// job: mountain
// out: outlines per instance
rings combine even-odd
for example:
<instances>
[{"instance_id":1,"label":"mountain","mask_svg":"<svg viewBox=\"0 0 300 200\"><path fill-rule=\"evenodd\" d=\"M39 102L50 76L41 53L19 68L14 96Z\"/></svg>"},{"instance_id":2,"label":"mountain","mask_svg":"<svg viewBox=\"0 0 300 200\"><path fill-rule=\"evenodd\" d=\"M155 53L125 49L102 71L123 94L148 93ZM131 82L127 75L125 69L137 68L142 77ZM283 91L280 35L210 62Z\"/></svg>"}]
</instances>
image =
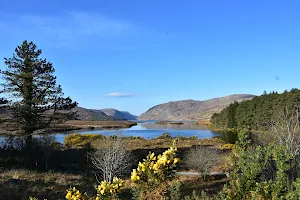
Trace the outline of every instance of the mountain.
<instances>
[{"instance_id":1,"label":"mountain","mask_svg":"<svg viewBox=\"0 0 300 200\"><path fill-rule=\"evenodd\" d=\"M133 115L126 111L121 111L114 109L109 108L107 109L101 109L101 111L107 115L117 119L133 120L136 120L137 118L137 116Z\"/></svg>"},{"instance_id":2,"label":"mountain","mask_svg":"<svg viewBox=\"0 0 300 200\"><path fill-rule=\"evenodd\" d=\"M102 110L94 109L89 109L77 106L71 110L76 113L75 119L79 120L94 121L106 121L125 120L136 120L138 116L135 116L126 111L119 111L115 109L100 109ZM11 117L11 111L2 109L1 111L0 109L0 119L2 118L6 118ZM61 111L60 112L64 113L67 111Z\"/></svg>"},{"instance_id":3,"label":"mountain","mask_svg":"<svg viewBox=\"0 0 300 200\"><path fill-rule=\"evenodd\" d=\"M81 120L85 120L89 121L96 120L106 121L111 120L116 120L112 117L107 115L103 112L101 110L89 109L84 108L80 107L76 107L71 110L74 112L76 112L76 119Z\"/></svg>"},{"instance_id":4,"label":"mountain","mask_svg":"<svg viewBox=\"0 0 300 200\"><path fill-rule=\"evenodd\" d=\"M157 105L151 108L140 116L137 120L209 120L214 113L218 113L230 104L236 101L240 102L245 100L249 100L256 96L248 94L235 94L227 96L224 97L216 98L204 101L189 100L175 101Z\"/></svg>"},{"instance_id":5,"label":"mountain","mask_svg":"<svg viewBox=\"0 0 300 200\"><path fill-rule=\"evenodd\" d=\"M136 120L137 118L137 116L135 116L126 111L121 111L114 109L99 109L101 110L93 109L88 109L80 107L79 108L78 106L71 110L75 112L76 112L76 119L81 120L86 120L90 121L97 120L101 121L116 120Z\"/></svg>"}]
</instances>

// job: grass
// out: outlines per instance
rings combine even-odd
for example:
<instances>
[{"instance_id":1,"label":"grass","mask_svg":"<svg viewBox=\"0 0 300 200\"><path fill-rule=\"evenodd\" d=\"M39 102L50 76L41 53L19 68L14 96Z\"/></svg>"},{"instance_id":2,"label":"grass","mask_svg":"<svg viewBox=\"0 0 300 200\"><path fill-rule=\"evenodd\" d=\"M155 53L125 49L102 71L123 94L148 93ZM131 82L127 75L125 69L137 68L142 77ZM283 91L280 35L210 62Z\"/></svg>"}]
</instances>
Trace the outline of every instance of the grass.
<instances>
[{"instance_id":1,"label":"grass","mask_svg":"<svg viewBox=\"0 0 300 200\"><path fill-rule=\"evenodd\" d=\"M52 125L51 127L39 130L33 133L37 134L41 134L46 133L46 134L57 133L65 133L69 131L84 129L114 129L129 128L137 124L136 122L126 121L92 121L74 120L70 120L62 124ZM17 128L15 124L13 124L10 122L2 122L1 120L0 127L0 135L7 135L5 136L13 135L17 136L20 132Z\"/></svg>"},{"instance_id":2,"label":"grass","mask_svg":"<svg viewBox=\"0 0 300 200\"><path fill-rule=\"evenodd\" d=\"M90 196L95 195L95 188L97 184L95 181L87 179L82 175L78 174L74 174L47 172L39 172L27 170L5 170L0 173L0 199L7 200L23 199L27 200L31 197L35 197L39 199L57 200L61 200L65 199L66 192L71 186L79 189L82 193L86 192ZM193 177L178 177L174 180L181 182L181 192L182 196L191 195L194 190L199 194L203 190L210 195L215 194L221 190L223 186L229 179L225 177L217 176L213 176L204 181L195 176ZM121 199L128 200L133 198L130 191L132 184L130 180L126 178L125 183L125 187L120 195Z\"/></svg>"},{"instance_id":3,"label":"grass","mask_svg":"<svg viewBox=\"0 0 300 200\"><path fill-rule=\"evenodd\" d=\"M230 179L223 176L212 176L210 177L206 180L205 181L198 178L200 177L183 177L179 179L182 185L181 186L181 192L183 196L191 195L195 189L197 195L200 196L201 191L205 191L209 196L217 194L217 193L223 189L224 184L226 184L229 180Z\"/></svg>"},{"instance_id":4,"label":"grass","mask_svg":"<svg viewBox=\"0 0 300 200\"><path fill-rule=\"evenodd\" d=\"M10 170L0 170L0 199L27 199L32 196L42 199L47 198L48 200L55 199L64 199L67 189L74 186L83 192L86 192L90 195L95 195L95 190L96 182L94 176L90 173L88 177L86 172L82 171L78 174L72 173L48 172L41 172L19 169L14 169ZM184 158L187 151L194 145L204 145L210 148L215 148L219 149L222 161L213 171L227 171L230 167L230 148L224 148L228 144L217 138L199 140L197 137L183 137L156 139L151 139L147 140L140 137L123 137L125 144L132 153L134 159L132 168L136 168L138 162L145 158L149 151L155 152L156 155L161 153L171 146L174 139L177 141L178 151L178 156L182 159L178 166L178 171L182 171L193 170L186 167ZM71 159L69 154L61 155L64 160L70 159L74 161L78 164L81 154L74 152L85 149L80 149L88 143L95 148L102 148L106 146L108 141L104 136L96 134L71 134L70 137L71 146L76 143L77 147L72 147L62 146L60 151L65 154L68 150L75 158ZM182 191L184 195L191 195L193 190L204 190L210 194L219 191L223 186L227 179L211 179L205 182L199 181L198 177L177 177L182 183ZM126 187L122 194L122 199L131 199L130 189L131 185L129 175L124 177L126 180ZM60 163L63 161L55 154L55 160Z\"/></svg>"},{"instance_id":5,"label":"grass","mask_svg":"<svg viewBox=\"0 0 300 200\"><path fill-rule=\"evenodd\" d=\"M137 123L136 122L126 121L90 121L76 120L72 120L64 123L64 125L66 125L78 127L83 128L92 128L90 127L97 128L102 128L106 129L113 128L128 128L132 126L137 125Z\"/></svg>"},{"instance_id":6,"label":"grass","mask_svg":"<svg viewBox=\"0 0 300 200\"><path fill-rule=\"evenodd\" d=\"M7 200L24 199L28 200L30 196L40 199L56 200L65 199L66 190L70 188L71 185L76 187L83 191L87 191L90 193L94 193L94 187L95 183L87 179L85 179L83 175L62 173L55 172L40 172L18 169L20 170L3 170L0 174L0 199Z\"/></svg>"},{"instance_id":7,"label":"grass","mask_svg":"<svg viewBox=\"0 0 300 200\"><path fill-rule=\"evenodd\" d=\"M180 137L157 139L151 139L147 140L143 138L139 137L124 137L124 141L129 150L142 149L150 149L163 148L167 148L171 146L174 140L176 140L178 148L191 147L196 145L200 145L213 146L219 149L231 149L232 147L224 142L223 140L217 138L205 139L200 140L196 137ZM97 139L93 140L91 144L95 148L101 148L106 146L107 142L106 140L101 138L102 139Z\"/></svg>"}]
</instances>

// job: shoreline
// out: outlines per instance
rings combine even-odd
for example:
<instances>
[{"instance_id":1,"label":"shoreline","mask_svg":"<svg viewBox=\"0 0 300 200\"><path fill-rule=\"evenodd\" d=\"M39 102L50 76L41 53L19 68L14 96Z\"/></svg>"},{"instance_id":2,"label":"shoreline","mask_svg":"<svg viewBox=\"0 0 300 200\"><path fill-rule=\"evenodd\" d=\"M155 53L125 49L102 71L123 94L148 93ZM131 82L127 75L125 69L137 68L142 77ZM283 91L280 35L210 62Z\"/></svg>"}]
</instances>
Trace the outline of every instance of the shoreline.
<instances>
[{"instance_id":1,"label":"shoreline","mask_svg":"<svg viewBox=\"0 0 300 200\"><path fill-rule=\"evenodd\" d=\"M33 133L32 134L32 135L55 134L68 134L68 132L79 130L84 130L82 129L91 130L98 129L100 130L105 129L109 130L110 129L116 129L129 128L138 124L136 122L128 121L91 121L75 120L71 120L61 124L55 125L52 127L44 129L42 129ZM3 130L0 130L0 136L17 136L24 135L15 130L8 131L3 128Z\"/></svg>"}]
</instances>

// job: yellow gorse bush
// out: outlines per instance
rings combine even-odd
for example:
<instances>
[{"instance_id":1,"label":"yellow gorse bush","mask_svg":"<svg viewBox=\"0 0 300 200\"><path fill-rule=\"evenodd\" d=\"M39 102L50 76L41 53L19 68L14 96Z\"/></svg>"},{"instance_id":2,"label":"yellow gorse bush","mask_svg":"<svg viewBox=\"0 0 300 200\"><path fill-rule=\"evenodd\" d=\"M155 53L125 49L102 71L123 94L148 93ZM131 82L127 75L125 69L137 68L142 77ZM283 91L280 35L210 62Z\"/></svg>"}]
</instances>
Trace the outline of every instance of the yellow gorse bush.
<instances>
[{"instance_id":1,"label":"yellow gorse bush","mask_svg":"<svg viewBox=\"0 0 300 200\"><path fill-rule=\"evenodd\" d=\"M157 156L156 157L154 153L149 152L149 153L146 158L147 159L143 159L143 162L139 162L137 169L133 169L132 173L131 174L131 179L134 183L147 185L152 186L158 185L158 184L171 178L175 171L176 166L180 159L176 157L177 148L174 141L172 146L162 154Z\"/></svg>"},{"instance_id":2,"label":"yellow gorse bush","mask_svg":"<svg viewBox=\"0 0 300 200\"><path fill-rule=\"evenodd\" d=\"M67 189L67 193L65 197L67 200L84 200L84 196L81 194L79 190L74 187L72 188L68 190Z\"/></svg>"},{"instance_id":3,"label":"yellow gorse bush","mask_svg":"<svg viewBox=\"0 0 300 200\"><path fill-rule=\"evenodd\" d=\"M106 196L113 196L121 192L121 190L124 185L125 181L116 177L115 177L111 183L106 181L102 181L98 187L97 189L97 193L98 193L97 197Z\"/></svg>"},{"instance_id":4,"label":"yellow gorse bush","mask_svg":"<svg viewBox=\"0 0 300 200\"><path fill-rule=\"evenodd\" d=\"M102 135L96 134L80 134L76 133L78 134L70 134L65 137L64 142L65 146L70 147L77 148L85 146L89 144L98 139L105 139L106 137Z\"/></svg>"},{"instance_id":5,"label":"yellow gorse bush","mask_svg":"<svg viewBox=\"0 0 300 200\"><path fill-rule=\"evenodd\" d=\"M79 190L74 187L68 190L67 189L67 193L65 197L68 200L88 200L86 199L93 200L114 199L115 199L120 192L121 192L122 188L124 185L125 181L116 177L115 177L112 182L102 181L99 186L98 184L97 191L97 196L95 197L89 197L85 195L82 194Z\"/></svg>"}]
</instances>

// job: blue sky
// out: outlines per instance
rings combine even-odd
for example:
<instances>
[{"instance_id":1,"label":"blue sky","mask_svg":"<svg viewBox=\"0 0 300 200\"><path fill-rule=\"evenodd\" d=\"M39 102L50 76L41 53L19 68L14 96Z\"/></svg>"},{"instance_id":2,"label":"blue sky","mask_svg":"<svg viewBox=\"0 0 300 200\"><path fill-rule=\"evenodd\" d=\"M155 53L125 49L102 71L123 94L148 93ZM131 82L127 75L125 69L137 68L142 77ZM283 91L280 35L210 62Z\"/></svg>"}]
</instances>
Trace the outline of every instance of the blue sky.
<instances>
[{"instance_id":1,"label":"blue sky","mask_svg":"<svg viewBox=\"0 0 300 200\"><path fill-rule=\"evenodd\" d=\"M185 99L205 100L211 98L240 93L260 95L264 90L268 91L275 90L280 92L299 86L300 60L300 1L264 0L233 1L229 0L192 1L156 0L147 1L119 0L87 0L83 1L59 0L46 1L34 0L2 0L0 10L0 58L11 57L16 46L26 39L34 41L43 51L43 56L55 65L58 82L62 85L64 92L78 102L80 106L90 108L113 108L129 111L134 114L140 114L156 104ZM5 64L0 64L1 69Z\"/></svg>"}]
</instances>

